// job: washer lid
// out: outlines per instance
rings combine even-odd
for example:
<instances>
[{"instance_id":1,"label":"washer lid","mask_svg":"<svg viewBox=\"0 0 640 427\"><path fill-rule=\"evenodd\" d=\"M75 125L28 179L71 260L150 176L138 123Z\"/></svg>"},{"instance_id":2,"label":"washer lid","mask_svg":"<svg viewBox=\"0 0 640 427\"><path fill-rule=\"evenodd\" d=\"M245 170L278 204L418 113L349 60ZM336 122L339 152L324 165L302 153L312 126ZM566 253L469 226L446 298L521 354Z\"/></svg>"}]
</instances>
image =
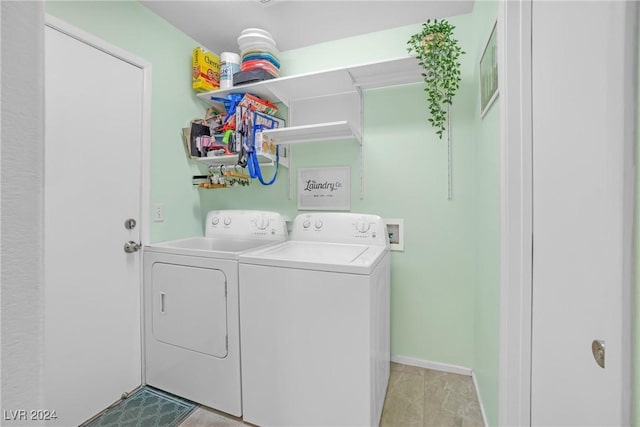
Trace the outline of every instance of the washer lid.
<instances>
[{"instance_id":1,"label":"washer lid","mask_svg":"<svg viewBox=\"0 0 640 427\"><path fill-rule=\"evenodd\" d=\"M237 259L240 253L257 248L271 245L276 242L259 239L225 239L201 237L194 237L185 239L163 242L145 246L145 251L159 252L182 255L230 259Z\"/></svg>"},{"instance_id":2,"label":"washer lid","mask_svg":"<svg viewBox=\"0 0 640 427\"><path fill-rule=\"evenodd\" d=\"M338 272L360 274L370 274L384 253L388 251L386 247L354 244L346 244L319 242L288 241L268 248L251 251L241 255L239 259L241 263L269 266Z\"/></svg>"}]
</instances>

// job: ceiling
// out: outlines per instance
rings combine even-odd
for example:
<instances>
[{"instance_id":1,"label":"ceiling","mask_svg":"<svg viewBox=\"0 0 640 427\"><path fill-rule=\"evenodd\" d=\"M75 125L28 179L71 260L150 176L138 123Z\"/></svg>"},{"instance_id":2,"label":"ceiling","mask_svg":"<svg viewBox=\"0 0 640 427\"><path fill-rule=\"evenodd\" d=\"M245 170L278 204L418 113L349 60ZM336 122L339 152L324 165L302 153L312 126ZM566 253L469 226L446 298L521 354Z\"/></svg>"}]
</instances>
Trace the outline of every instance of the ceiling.
<instances>
[{"instance_id":1,"label":"ceiling","mask_svg":"<svg viewBox=\"0 0 640 427\"><path fill-rule=\"evenodd\" d=\"M389 1L289 0L212 0L204 1L182 0L141 0L142 4L211 51L219 54L224 51L238 52L237 38L244 28L263 28L271 33L280 51L284 51L308 46L319 43L402 26L424 22L428 19L438 18L471 12L474 0L435 0Z\"/></svg>"}]
</instances>

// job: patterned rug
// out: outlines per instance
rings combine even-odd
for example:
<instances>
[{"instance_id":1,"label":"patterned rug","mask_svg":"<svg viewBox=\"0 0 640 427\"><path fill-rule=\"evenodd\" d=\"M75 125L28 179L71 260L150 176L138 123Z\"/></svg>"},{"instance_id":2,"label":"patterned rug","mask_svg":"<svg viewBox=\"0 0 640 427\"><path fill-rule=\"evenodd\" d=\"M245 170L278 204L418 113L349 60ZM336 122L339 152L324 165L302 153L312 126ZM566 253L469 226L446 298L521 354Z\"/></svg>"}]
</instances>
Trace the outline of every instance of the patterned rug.
<instances>
[{"instance_id":1,"label":"patterned rug","mask_svg":"<svg viewBox=\"0 0 640 427\"><path fill-rule=\"evenodd\" d=\"M145 386L114 406L109 408L97 418L84 426L86 427L174 427L180 424L198 405L161 391Z\"/></svg>"}]
</instances>

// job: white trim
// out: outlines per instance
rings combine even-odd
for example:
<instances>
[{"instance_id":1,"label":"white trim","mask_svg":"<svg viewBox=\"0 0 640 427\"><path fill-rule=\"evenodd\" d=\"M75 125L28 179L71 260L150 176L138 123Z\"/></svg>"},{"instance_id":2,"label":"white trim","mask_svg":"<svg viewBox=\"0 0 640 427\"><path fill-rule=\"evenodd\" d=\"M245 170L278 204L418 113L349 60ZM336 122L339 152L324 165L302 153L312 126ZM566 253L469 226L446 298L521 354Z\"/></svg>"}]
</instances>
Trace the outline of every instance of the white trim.
<instances>
[{"instance_id":1,"label":"white trim","mask_svg":"<svg viewBox=\"0 0 640 427\"><path fill-rule=\"evenodd\" d=\"M479 388L475 372L472 372L472 378L476 394L477 400L478 401L482 416L484 426L489 426L484 407L480 392L479 393Z\"/></svg>"},{"instance_id":2,"label":"white trim","mask_svg":"<svg viewBox=\"0 0 640 427\"><path fill-rule=\"evenodd\" d=\"M70 24L52 15L45 14L45 25L51 28L61 32L82 42L113 56L139 68L151 67L151 63L148 61L134 55L127 51L105 41L96 36Z\"/></svg>"},{"instance_id":3,"label":"white trim","mask_svg":"<svg viewBox=\"0 0 640 427\"><path fill-rule=\"evenodd\" d=\"M445 372L464 375L468 376L472 376L472 369L455 365L437 362L435 362L399 355L391 355L391 361L397 363L429 369Z\"/></svg>"},{"instance_id":4,"label":"white trim","mask_svg":"<svg viewBox=\"0 0 640 427\"><path fill-rule=\"evenodd\" d=\"M624 72L625 86L624 106L625 118L623 167L625 172L623 194L623 225L625 232L625 238L623 242L623 273L622 290L623 294L622 315L622 397L621 408L623 424L629 425L638 420L638 416L634 416L640 409L640 402L634 382L635 369L640 369L640 366L634 366L634 358L638 361L638 356L634 350L635 341L634 318L638 311L634 305L634 297L640 290L637 286L637 274L634 263L636 256L635 237L637 224L635 223L636 211L636 181L638 174L637 155L636 151L638 147L638 73L639 69L638 40L640 20L640 8L636 2L625 3L625 48L626 52Z\"/></svg>"},{"instance_id":5,"label":"white trim","mask_svg":"<svg viewBox=\"0 0 640 427\"><path fill-rule=\"evenodd\" d=\"M37 258L35 267L40 268L42 264L42 256ZM2 292L4 291L4 287L0 287L0 307L2 307ZM0 135L2 135L2 113L0 109ZM36 143L42 144L44 138L42 134ZM0 72L0 93L2 89L2 75ZM41 289L38 289L38 295L39 297L45 293ZM0 349L4 348L2 345L2 334L0 334ZM0 5L0 22L2 22L2 8ZM2 388L0 388L0 402L3 402L2 397ZM0 240L4 245L4 240L2 240L2 233L0 227ZM0 186L0 200L2 200L2 186ZM44 310L42 306L41 306L38 314L42 314ZM0 364L0 378L4 378L2 374L2 368ZM2 67L2 55L0 55L0 70ZM38 355L42 354L42 348L38 348ZM4 176L0 174L0 181L4 180ZM38 383L39 386L42 381L40 376ZM38 91L42 92L44 88L40 87ZM1 151L0 154L0 164L2 164L1 159ZM42 102L42 97L37 100ZM2 216L0 211L0 221ZM6 261L3 254L3 259ZM0 101L2 98L0 94ZM41 145L39 148L43 148Z\"/></svg>"},{"instance_id":6,"label":"white trim","mask_svg":"<svg viewBox=\"0 0 640 427\"><path fill-rule=\"evenodd\" d=\"M500 114L500 167L501 257L500 336L498 403L498 426L530 426L531 402L531 335L532 255L532 135L531 50L532 34L531 30L532 4L531 0L500 2L498 19L499 71L499 90L502 95Z\"/></svg>"},{"instance_id":7,"label":"white trim","mask_svg":"<svg viewBox=\"0 0 640 427\"><path fill-rule=\"evenodd\" d=\"M141 234L141 243L145 245L150 243L150 214L151 209L150 205L151 185L151 116L152 94L152 68L150 64L142 67L144 83L143 92L142 142L141 153L141 210L140 214Z\"/></svg>"},{"instance_id":8,"label":"white trim","mask_svg":"<svg viewBox=\"0 0 640 427\"><path fill-rule=\"evenodd\" d=\"M152 63L134 55L93 35L49 14L45 14L45 26L49 27L88 45L141 69L143 76L141 148L140 183L140 217L138 221L140 228L140 238L142 245L148 244L150 240L150 190L151 180L150 175L151 147L151 116L152 94ZM141 326L144 327L143 305L144 301L142 293L143 275L142 251L140 251L140 273L139 277L141 310ZM145 384L145 360L144 341L141 334L141 384Z\"/></svg>"}]
</instances>

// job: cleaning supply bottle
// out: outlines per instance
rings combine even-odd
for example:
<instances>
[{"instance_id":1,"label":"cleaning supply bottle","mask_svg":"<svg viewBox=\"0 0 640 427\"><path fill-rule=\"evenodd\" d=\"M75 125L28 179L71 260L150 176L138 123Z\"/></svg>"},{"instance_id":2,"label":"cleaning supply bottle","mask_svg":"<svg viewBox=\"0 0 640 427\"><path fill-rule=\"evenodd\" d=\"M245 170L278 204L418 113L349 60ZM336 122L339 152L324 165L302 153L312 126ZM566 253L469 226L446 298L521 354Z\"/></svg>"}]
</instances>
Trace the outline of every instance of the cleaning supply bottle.
<instances>
[{"instance_id":1,"label":"cleaning supply bottle","mask_svg":"<svg viewBox=\"0 0 640 427\"><path fill-rule=\"evenodd\" d=\"M240 58L239 54L231 52L223 52L220 56L220 89L227 89L233 87L233 74L240 70Z\"/></svg>"}]
</instances>

